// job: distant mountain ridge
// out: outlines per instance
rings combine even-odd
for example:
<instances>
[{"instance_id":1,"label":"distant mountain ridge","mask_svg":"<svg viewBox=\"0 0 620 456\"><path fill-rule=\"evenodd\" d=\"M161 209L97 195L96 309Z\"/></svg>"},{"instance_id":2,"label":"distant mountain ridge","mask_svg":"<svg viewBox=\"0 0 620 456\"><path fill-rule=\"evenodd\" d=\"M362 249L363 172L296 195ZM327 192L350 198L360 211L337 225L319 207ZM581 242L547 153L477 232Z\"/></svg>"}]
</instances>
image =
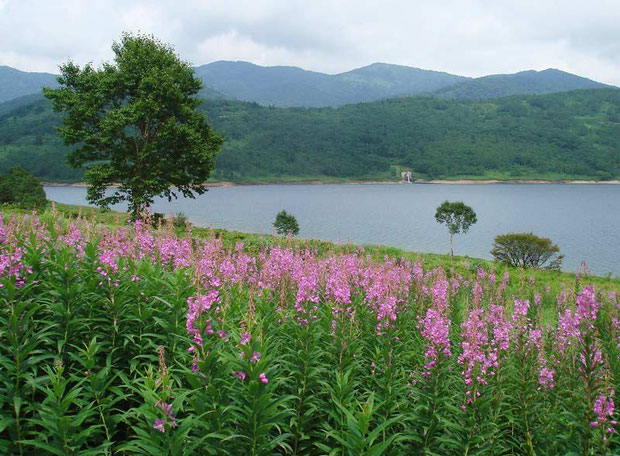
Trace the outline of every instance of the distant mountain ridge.
<instances>
[{"instance_id":1,"label":"distant mountain ridge","mask_svg":"<svg viewBox=\"0 0 620 456\"><path fill-rule=\"evenodd\" d=\"M0 65L0 103L24 96L33 94L40 91L42 87L47 86L52 87L57 85L56 79L56 75L48 73L43 73L25 72L6 66Z\"/></svg>"},{"instance_id":2,"label":"distant mountain ridge","mask_svg":"<svg viewBox=\"0 0 620 456\"><path fill-rule=\"evenodd\" d=\"M461 82L435 91L434 95L444 98L461 99L481 99L496 98L513 95L536 95L583 89L615 88L612 86L604 84L582 77L556 69L550 69L535 71L531 70L519 72L514 74L502 74L486 76Z\"/></svg>"},{"instance_id":3,"label":"distant mountain ridge","mask_svg":"<svg viewBox=\"0 0 620 456\"><path fill-rule=\"evenodd\" d=\"M470 79L465 77L440 72L390 64L377 63L343 73L332 75L285 66L264 67L247 62L218 61L195 68L197 74L203 81L206 86L211 87L233 99L256 102L260 104L287 107L303 106L308 107L337 106L401 96L408 96L431 92Z\"/></svg>"},{"instance_id":4,"label":"distant mountain ridge","mask_svg":"<svg viewBox=\"0 0 620 456\"><path fill-rule=\"evenodd\" d=\"M332 75L289 66L275 66L267 67L241 61L219 61L195 67L196 75L203 80L204 87L200 95L207 99L233 99L280 107L336 107L349 104L416 95L427 95L441 98L478 100L525 94L544 94L574 90L612 88L608 85L556 69L537 71L530 70L512 74L501 74L472 78L441 72L385 63L376 63L346 72ZM0 103L36 93L44 86L56 86L55 75L47 73L29 73L0 65Z\"/></svg>"}]
</instances>

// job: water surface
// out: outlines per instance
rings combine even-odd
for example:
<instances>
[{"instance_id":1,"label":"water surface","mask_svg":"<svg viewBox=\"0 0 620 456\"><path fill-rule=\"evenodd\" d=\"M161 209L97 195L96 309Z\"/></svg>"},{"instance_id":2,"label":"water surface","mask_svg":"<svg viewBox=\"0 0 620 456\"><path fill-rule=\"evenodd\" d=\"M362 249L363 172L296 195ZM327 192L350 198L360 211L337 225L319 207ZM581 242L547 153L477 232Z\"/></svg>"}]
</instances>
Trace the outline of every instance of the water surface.
<instances>
[{"instance_id":1,"label":"water surface","mask_svg":"<svg viewBox=\"0 0 620 456\"><path fill-rule=\"evenodd\" d=\"M271 234L274 217L282 208L295 215L300 225L300 237L345 242L388 245L421 252L449 253L449 235L446 228L437 224L434 219L435 208L445 200L462 200L477 212L478 221L466 235L455 236L455 254L489 258L494 235L511 232L529 232L553 239L565 256L563 269L576 271L584 259L593 273L620 275L620 185L556 184L503 184L489 185L467 184L419 184L299 185L265 185L217 187L194 199L156 200L154 211L166 213L184 212L195 225ZM85 204L86 189L74 187L45 187L49 199L65 203Z\"/></svg>"}]
</instances>

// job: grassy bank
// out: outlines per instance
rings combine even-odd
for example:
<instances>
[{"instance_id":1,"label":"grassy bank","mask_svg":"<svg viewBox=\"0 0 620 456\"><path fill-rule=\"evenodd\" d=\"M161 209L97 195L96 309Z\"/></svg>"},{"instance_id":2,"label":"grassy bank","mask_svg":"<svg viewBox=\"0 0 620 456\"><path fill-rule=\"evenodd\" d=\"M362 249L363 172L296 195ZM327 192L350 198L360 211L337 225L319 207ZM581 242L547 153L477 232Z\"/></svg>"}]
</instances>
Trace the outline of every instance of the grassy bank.
<instances>
[{"instance_id":1,"label":"grassy bank","mask_svg":"<svg viewBox=\"0 0 620 456\"><path fill-rule=\"evenodd\" d=\"M576 273L541 269L532 269L525 271L484 259L461 256L452 257L446 254L425 253L405 250L395 247L369 244L363 245L345 244L313 239L285 239L281 237L265 234L248 233L231 230L191 226L191 235L200 238L216 237L222 240L225 246L229 248L234 246L239 242L243 242L247 251L256 252L263 248L277 246L292 246L300 248L306 247L315 250L322 255L357 252L361 250L375 260L381 260L385 258L394 258L406 261L423 261L426 266L431 268L440 267L448 269L453 268L458 272L474 270L478 267L495 270L498 276L507 271L512 274L521 274L558 286L577 283ZM92 207L54 203L57 211L63 216L74 218L81 216L102 224L112 226L126 226L129 222L128 214L121 212L104 210ZM604 276L590 276L589 280L598 287L603 286L620 292L620 277ZM12 214L25 214L29 211L12 208L6 208L1 211L6 216ZM186 229L175 229L178 236L187 236Z\"/></svg>"}]
</instances>

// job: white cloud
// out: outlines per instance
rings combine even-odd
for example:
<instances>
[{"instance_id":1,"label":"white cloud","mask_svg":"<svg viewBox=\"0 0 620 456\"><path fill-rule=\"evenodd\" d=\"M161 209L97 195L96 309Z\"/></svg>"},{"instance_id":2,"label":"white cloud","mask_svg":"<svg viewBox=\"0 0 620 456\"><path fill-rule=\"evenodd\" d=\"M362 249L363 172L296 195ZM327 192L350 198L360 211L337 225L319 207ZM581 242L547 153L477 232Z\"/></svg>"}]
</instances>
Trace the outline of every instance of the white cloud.
<instances>
[{"instance_id":1,"label":"white cloud","mask_svg":"<svg viewBox=\"0 0 620 456\"><path fill-rule=\"evenodd\" d=\"M435 2L407 0L368 1L364 0L286 0L92 0L87 2L78 0L0 0L0 63L32 71L54 71L59 64L70 58L79 63L90 61L97 63L111 58L110 44L124 31L140 31L156 35L163 41L173 44L181 57L198 65L220 59L246 60L265 65L295 65L318 71L341 72L377 61L408 65L472 76L555 67L609 83L620 84L620 2L616 0L519 0L444 0Z\"/></svg>"}]
</instances>

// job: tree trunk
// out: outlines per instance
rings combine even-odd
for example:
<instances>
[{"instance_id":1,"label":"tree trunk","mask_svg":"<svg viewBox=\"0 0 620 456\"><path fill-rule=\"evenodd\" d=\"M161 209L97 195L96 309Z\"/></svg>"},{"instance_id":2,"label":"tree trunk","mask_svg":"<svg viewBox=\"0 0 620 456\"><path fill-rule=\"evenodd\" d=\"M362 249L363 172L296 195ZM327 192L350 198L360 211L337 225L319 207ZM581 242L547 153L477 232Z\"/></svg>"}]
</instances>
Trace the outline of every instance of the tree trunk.
<instances>
[{"instance_id":1,"label":"tree trunk","mask_svg":"<svg viewBox=\"0 0 620 456\"><path fill-rule=\"evenodd\" d=\"M452 259L454 255L453 254L453 235L451 232L450 237L450 247L451 257Z\"/></svg>"}]
</instances>

